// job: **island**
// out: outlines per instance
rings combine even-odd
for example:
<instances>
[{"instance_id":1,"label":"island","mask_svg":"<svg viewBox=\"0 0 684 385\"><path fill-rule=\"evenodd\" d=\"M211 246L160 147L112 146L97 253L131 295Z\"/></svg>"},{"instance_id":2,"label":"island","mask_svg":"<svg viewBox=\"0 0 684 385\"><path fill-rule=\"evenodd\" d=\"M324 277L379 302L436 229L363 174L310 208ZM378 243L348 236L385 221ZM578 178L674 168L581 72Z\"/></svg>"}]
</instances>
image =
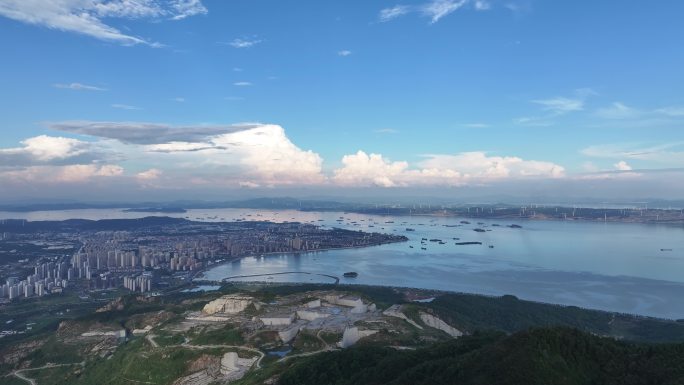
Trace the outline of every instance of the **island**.
<instances>
[{"instance_id":1,"label":"island","mask_svg":"<svg viewBox=\"0 0 684 385\"><path fill-rule=\"evenodd\" d=\"M124 212L150 213L186 213L187 211L186 209L178 207L147 207L145 208L130 208L122 210Z\"/></svg>"}]
</instances>

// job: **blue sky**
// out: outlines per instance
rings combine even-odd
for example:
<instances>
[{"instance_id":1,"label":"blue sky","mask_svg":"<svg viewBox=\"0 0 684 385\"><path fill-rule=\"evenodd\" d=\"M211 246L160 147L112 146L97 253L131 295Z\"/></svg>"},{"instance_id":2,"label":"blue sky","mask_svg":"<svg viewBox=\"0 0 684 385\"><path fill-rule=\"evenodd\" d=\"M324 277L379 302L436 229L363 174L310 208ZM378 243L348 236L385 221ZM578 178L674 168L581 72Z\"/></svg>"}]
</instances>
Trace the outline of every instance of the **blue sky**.
<instances>
[{"instance_id":1,"label":"blue sky","mask_svg":"<svg viewBox=\"0 0 684 385\"><path fill-rule=\"evenodd\" d=\"M329 1L201 0L0 0L0 45L4 51L0 63L0 181L6 197L41 196L47 192L67 197L86 192L105 198L116 197L124 187L131 198L154 196L215 196L217 191L234 191L238 194L279 195L306 188L307 193L366 188L385 194L411 189L456 191L474 186L493 191L509 189L521 195L541 181L553 186L544 193L561 195L570 185L578 196L610 196L614 194L677 198L684 164L684 51L682 47L684 3L672 0L653 5L641 2L521 0Z\"/></svg>"}]
</instances>

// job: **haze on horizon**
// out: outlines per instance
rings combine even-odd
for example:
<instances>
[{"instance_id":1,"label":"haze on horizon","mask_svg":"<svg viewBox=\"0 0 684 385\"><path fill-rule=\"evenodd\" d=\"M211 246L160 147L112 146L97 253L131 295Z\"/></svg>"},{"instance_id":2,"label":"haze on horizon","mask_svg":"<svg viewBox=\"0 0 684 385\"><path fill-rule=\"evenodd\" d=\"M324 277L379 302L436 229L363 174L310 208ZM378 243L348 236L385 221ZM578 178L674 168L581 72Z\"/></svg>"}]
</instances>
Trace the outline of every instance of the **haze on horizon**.
<instances>
[{"instance_id":1,"label":"haze on horizon","mask_svg":"<svg viewBox=\"0 0 684 385\"><path fill-rule=\"evenodd\" d=\"M684 85L684 53L681 49L683 2L665 1L655 5L638 2L521 0L439 0L359 2L302 2L193 0L58 0L50 1L0 0L0 41L5 50L0 67L0 131L0 196L2 201L75 199L97 201L248 198L257 196L440 197L522 197L620 199L681 199L684 183Z\"/></svg>"}]
</instances>

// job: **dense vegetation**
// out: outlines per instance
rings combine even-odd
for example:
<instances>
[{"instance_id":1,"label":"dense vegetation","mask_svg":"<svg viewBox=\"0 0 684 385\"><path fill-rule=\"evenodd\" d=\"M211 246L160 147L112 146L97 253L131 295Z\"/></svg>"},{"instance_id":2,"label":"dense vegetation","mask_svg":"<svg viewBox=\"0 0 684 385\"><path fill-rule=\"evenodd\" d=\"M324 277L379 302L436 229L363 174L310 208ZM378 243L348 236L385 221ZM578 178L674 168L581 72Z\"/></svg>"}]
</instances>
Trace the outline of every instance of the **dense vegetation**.
<instances>
[{"instance_id":1,"label":"dense vegetation","mask_svg":"<svg viewBox=\"0 0 684 385\"><path fill-rule=\"evenodd\" d=\"M540 384L573 385L595 384L610 385L651 384L667 385L684 384L684 344L672 345L638 345L595 336L568 328L536 329L508 336L497 332L481 333L413 351L367 346L360 346L341 351L326 353L298 361L285 371L280 380L279 385L433 385L446 384L477 385L531 385Z\"/></svg>"},{"instance_id":2,"label":"dense vegetation","mask_svg":"<svg viewBox=\"0 0 684 385\"><path fill-rule=\"evenodd\" d=\"M217 329L209 330L194 330L190 335L192 344L197 345L209 345L213 344L234 345L240 345L244 343L244 340L240 332L239 328L234 325L227 324Z\"/></svg>"},{"instance_id":3,"label":"dense vegetation","mask_svg":"<svg viewBox=\"0 0 684 385\"><path fill-rule=\"evenodd\" d=\"M468 332L479 330L497 330L511 333L534 327L565 326L579 329L595 334L637 341L658 342L684 342L684 323L658 319L583 309L572 306L553 305L520 300L513 296L491 297L463 294L446 294L425 305L443 319L458 329Z\"/></svg>"},{"instance_id":4,"label":"dense vegetation","mask_svg":"<svg viewBox=\"0 0 684 385\"><path fill-rule=\"evenodd\" d=\"M355 294L377 304L382 307L387 307L393 304L404 302L404 295L400 292L390 287L357 285L340 285L322 284L302 284L269 286L264 286L251 294L264 302L270 302L278 296L282 296L313 291L337 290ZM226 285L220 290L228 294L236 291L235 285Z\"/></svg>"}]
</instances>

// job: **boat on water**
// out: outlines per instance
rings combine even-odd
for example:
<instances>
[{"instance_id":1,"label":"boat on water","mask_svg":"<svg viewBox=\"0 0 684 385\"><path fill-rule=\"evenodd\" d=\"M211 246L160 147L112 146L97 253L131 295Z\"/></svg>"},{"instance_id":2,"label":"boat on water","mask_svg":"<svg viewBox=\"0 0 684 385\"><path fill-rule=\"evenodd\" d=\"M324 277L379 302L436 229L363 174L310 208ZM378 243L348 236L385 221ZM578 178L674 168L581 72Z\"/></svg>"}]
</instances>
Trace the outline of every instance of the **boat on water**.
<instances>
[{"instance_id":1,"label":"boat on water","mask_svg":"<svg viewBox=\"0 0 684 385\"><path fill-rule=\"evenodd\" d=\"M350 278L355 278L359 275L358 274L357 272L346 272L342 275L345 277Z\"/></svg>"}]
</instances>

